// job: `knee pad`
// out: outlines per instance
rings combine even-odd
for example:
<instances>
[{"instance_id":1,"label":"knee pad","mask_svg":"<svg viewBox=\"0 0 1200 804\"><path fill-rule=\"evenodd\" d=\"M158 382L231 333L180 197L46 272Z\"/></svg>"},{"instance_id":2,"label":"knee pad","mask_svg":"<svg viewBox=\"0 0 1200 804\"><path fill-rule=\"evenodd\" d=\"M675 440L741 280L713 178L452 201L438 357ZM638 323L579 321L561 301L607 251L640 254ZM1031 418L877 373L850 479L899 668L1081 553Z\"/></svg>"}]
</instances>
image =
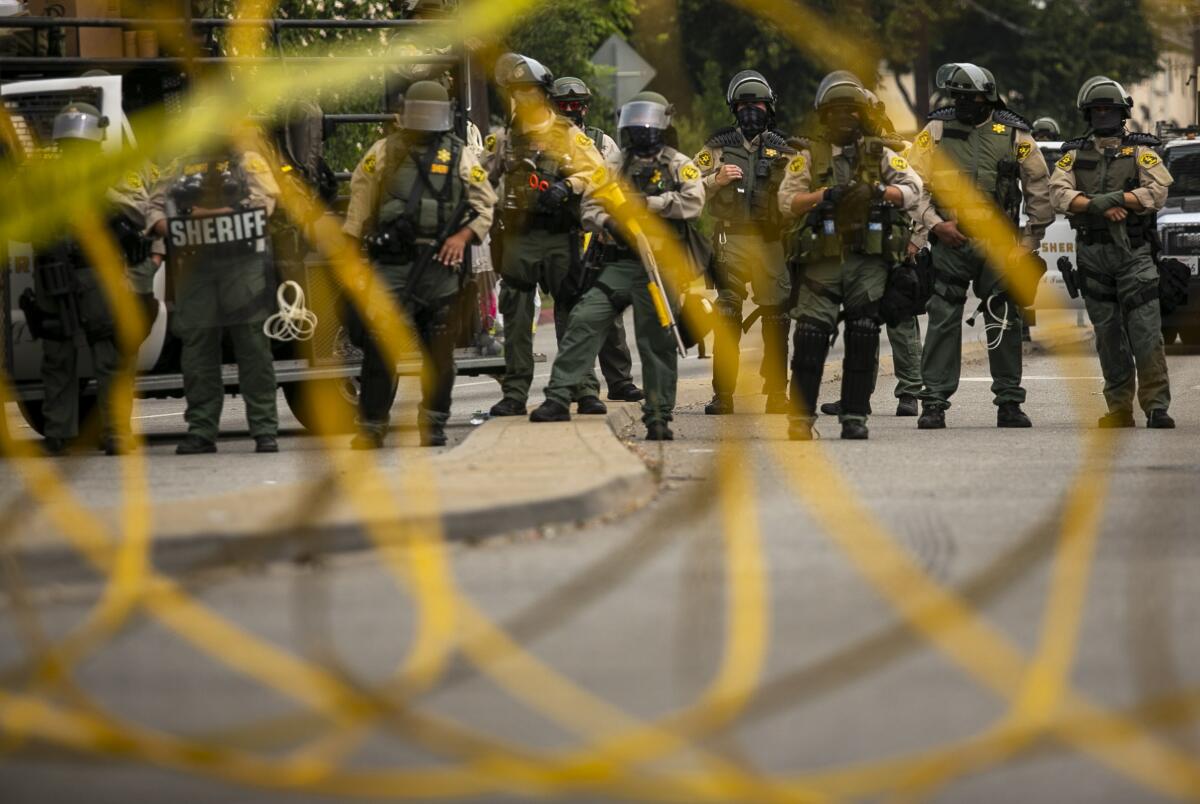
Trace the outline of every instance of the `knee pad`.
<instances>
[{"instance_id":1,"label":"knee pad","mask_svg":"<svg viewBox=\"0 0 1200 804\"><path fill-rule=\"evenodd\" d=\"M844 337L845 343L842 384L842 408L847 413L866 415L870 414L870 397L874 388L876 363L880 339L880 324L875 318L852 318L847 320Z\"/></svg>"}]
</instances>

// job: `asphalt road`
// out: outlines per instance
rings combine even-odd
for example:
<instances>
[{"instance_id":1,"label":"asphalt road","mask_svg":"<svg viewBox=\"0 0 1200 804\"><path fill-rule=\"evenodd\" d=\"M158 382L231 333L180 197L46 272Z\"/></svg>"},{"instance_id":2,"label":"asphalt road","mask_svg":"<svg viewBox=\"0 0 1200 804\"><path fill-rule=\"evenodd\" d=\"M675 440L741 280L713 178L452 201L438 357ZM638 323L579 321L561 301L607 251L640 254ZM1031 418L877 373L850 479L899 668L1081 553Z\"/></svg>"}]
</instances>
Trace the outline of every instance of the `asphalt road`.
<instances>
[{"instance_id":1,"label":"asphalt road","mask_svg":"<svg viewBox=\"0 0 1200 804\"><path fill-rule=\"evenodd\" d=\"M615 426L657 467L664 490L650 507L616 520L523 533L451 549L458 587L533 655L586 691L638 717L652 718L692 704L721 667L731 599L755 615L738 623L761 623L770 642L756 690L732 722L701 741L706 750L748 773L797 776L813 773L833 791L895 790L899 777L849 771L967 741L1002 723L1021 679L1003 657L1030 657L1042 647L1048 601L1065 585L1055 566L1083 569L1077 640L1071 616L1056 620L1048 645L1069 647L1069 682L1092 705L1145 718L1161 745L1193 763L1200 752L1195 691L1200 683L1200 548L1195 523L1200 515L1200 357L1175 353L1169 358L1178 431L1125 430L1091 459L1084 509L1097 512L1094 556L1083 527L1061 542L1064 503L1101 406L1099 368L1092 355L1070 366L1037 352L1026 363L1031 431L997 430L983 362L969 363L945 432L919 432L912 421L876 415L870 442L841 442L834 422L818 424L824 440L809 445L786 442L784 418L747 414L721 419L703 416L708 364L685 370L675 443L646 446L628 413L614 414ZM284 565L188 578L186 586L207 604L255 634L361 683L381 682L394 672L414 636L415 611L377 556L362 554L301 566ZM109 712L169 733L213 737L226 747L280 755L322 735L324 724L285 699L206 658L160 626L141 620L79 666L75 679ZM1159 787L1182 773L1154 766L1139 779L1137 747L1129 736L1107 737L1094 726L1077 730L1086 750L1054 738L1038 739L1008 760L986 754L944 783L917 789L919 798L976 802L1134 802L1168 800ZM7 803L170 801L205 802L330 801L310 794L267 792L140 766L82 761L35 745L0 766L0 799ZM559 689L518 671L505 689L460 659L418 706L505 741L540 750L576 745L565 730L534 710L560 704ZM29 590L28 609L8 601L0 628L0 666L20 660L19 613L33 611L51 638L78 626L104 590L83 585ZM900 579L896 599L915 603L922 588L899 571L885 545L893 545L931 580L956 590L988 626L973 632L947 616L919 615L926 631L908 626L876 586ZM355 767L423 768L448 758L393 729L367 737L349 756ZM741 506L735 538L725 542L719 501L725 487ZM735 474L713 481L715 451L737 445ZM529 800L538 789L529 783L510 797L486 791L471 800ZM891 411L886 380L876 394L875 410ZM609 800L595 792L550 797L555 800ZM584 719L587 708L564 704L559 716ZM765 578L761 599L745 588L746 578ZM1066 565L1053 561L1063 544L1078 551ZM463 393L456 421L477 406ZM730 576L724 552L741 546ZM846 518L861 506L872 519Z\"/></svg>"}]
</instances>

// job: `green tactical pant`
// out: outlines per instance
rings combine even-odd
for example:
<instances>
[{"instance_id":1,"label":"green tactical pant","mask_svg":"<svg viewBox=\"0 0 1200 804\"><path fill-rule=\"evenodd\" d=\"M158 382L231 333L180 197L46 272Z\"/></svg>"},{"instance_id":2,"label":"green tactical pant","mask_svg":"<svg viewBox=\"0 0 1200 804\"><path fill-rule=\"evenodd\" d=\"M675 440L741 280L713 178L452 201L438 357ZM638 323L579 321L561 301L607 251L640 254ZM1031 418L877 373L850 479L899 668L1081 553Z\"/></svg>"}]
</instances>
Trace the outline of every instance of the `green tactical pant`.
<instances>
[{"instance_id":1,"label":"green tactical pant","mask_svg":"<svg viewBox=\"0 0 1200 804\"><path fill-rule=\"evenodd\" d=\"M999 330L990 328L1007 321L1008 327L995 348L988 351L994 401L997 406L1006 403L1024 403L1026 395L1021 385L1022 367L1021 329L1022 321L1019 305L1003 295L992 300L992 311L988 310L986 302L990 297L1005 293L1001 278L987 263L982 249L971 242L956 249L936 242L932 248L935 288L928 309L928 326L922 357L921 372L924 384L920 397L925 407L943 409L950 407L950 399L958 388L961 373L963 312L969 286L973 284L975 295L985 302L982 318L988 328L989 343L999 337Z\"/></svg>"},{"instance_id":2,"label":"green tactical pant","mask_svg":"<svg viewBox=\"0 0 1200 804\"><path fill-rule=\"evenodd\" d=\"M634 260L620 260L604 266L594 284L571 310L546 392L546 398L567 405L571 400L572 390L579 386L591 368L614 322L628 305L633 305L636 346L641 359L644 386L643 419L644 423L672 421L678 375L676 346L672 335L659 321L648 287L645 268Z\"/></svg>"},{"instance_id":3,"label":"green tactical pant","mask_svg":"<svg viewBox=\"0 0 1200 804\"><path fill-rule=\"evenodd\" d=\"M742 335L743 305L748 296L747 287L755 304L764 309L762 320L763 356L760 372L763 377L765 393L784 393L787 384L788 344L788 323L785 307L791 295L791 285L782 240L766 241L759 234L718 234L715 243L715 283L718 290L716 304L717 317L714 322L713 385L714 393L725 396L734 395L740 364L740 342Z\"/></svg>"},{"instance_id":4,"label":"green tactical pant","mask_svg":"<svg viewBox=\"0 0 1200 804\"><path fill-rule=\"evenodd\" d=\"M1105 382L1104 393L1109 412L1132 411L1135 394L1142 411L1165 410L1170 406L1169 379L1161 327L1161 313L1157 295L1158 271L1151 257L1149 244L1130 251L1120 244L1087 244L1079 242L1077 255L1085 304L1094 329L1096 346Z\"/></svg>"},{"instance_id":5,"label":"green tactical pant","mask_svg":"<svg viewBox=\"0 0 1200 804\"><path fill-rule=\"evenodd\" d=\"M559 296L561 286L571 270L573 234L567 233L550 233L540 229L508 236L504 244L500 273L503 281L499 290L498 306L504 320L504 348L506 371L502 383L503 396L523 404L527 401L534 373L533 338L535 291L538 287L553 297ZM580 378L578 387L571 392L574 399L599 395L599 383L590 365ZM556 337L561 343L564 333L566 311L556 314Z\"/></svg>"},{"instance_id":6,"label":"green tactical pant","mask_svg":"<svg viewBox=\"0 0 1200 804\"><path fill-rule=\"evenodd\" d=\"M623 319L618 317L607 335L598 355L600 368L610 394L628 387L634 384L632 373L633 365Z\"/></svg>"},{"instance_id":7,"label":"green tactical pant","mask_svg":"<svg viewBox=\"0 0 1200 804\"><path fill-rule=\"evenodd\" d=\"M839 310L844 308L847 322L868 318L878 320L878 305L884 293L888 275L887 263L882 257L852 253L845 256L844 260L826 259L807 264L798 280L797 303L790 316L802 325L814 325L827 335L823 346L824 354L814 355L800 354L800 350L812 348L812 344L804 337L798 327L796 335L796 353L793 358L793 367L798 373L806 370L817 374L793 385L806 388L802 395L812 395L805 403L813 411L816 406L816 394L820 384L819 366L823 366L828 350L829 337L836 330ZM872 378L871 387L878 374L878 349L877 344L870 354L860 357L847 350L844 375L849 373L851 359L861 359L871 362L866 368ZM868 416L843 410L838 421L866 422ZM794 407L801 400L793 400Z\"/></svg>"},{"instance_id":8,"label":"green tactical pant","mask_svg":"<svg viewBox=\"0 0 1200 804\"><path fill-rule=\"evenodd\" d=\"M918 396L922 387L921 363L922 357L922 344L918 317L914 317L895 326L887 326L887 335L891 345L896 382L895 393L896 399L905 396Z\"/></svg>"},{"instance_id":9,"label":"green tactical pant","mask_svg":"<svg viewBox=\"0 0 1200 804\"><path fill-rule=\"evenodd\" d=\"M444 426L449 420L456 372L454 350L458 332L457 300L460 284L458 272L435 261L428 264L414 288L410 291L412 264L375 264L374 269L378 283L372 287L369 315L375 315L374 307L389 299L404 313L424 352L421 379L422 397L418 417L421 426ZM373 331L368 330L364 348L359 405L359 422L361 429L383 438L387 434L398 385L396 367L386 356Z\"/></svg>"},{"instance_id":10,"label":"green tactical pant","mask_svg":"<svg viewBox=\"0 0 1200 804\"><path fill-rule=\"evenodd\" d=\"M186 403L185 417L189 434L216 442L225 392L222 377L222 331L230 335L238 368L239 391L243 398L251 437L278 435L277 389L270 341L261 329L265 317L255 303L265 289L266 277L262 270L228 264L221 266L218 273L182 277L175 288L176 308L173 325L182 342L182 370ZM255 311L250 321L227 322L237 319L237 312Z\"/></svg>"}]
</instances>

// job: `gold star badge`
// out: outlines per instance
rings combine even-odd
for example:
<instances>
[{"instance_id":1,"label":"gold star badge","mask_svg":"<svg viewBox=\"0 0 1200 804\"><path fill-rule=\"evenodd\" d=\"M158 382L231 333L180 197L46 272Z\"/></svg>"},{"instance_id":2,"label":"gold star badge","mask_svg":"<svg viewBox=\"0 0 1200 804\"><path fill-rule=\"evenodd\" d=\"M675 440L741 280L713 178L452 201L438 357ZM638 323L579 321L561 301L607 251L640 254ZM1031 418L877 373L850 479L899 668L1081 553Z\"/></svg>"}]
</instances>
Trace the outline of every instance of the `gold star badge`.
<instances>
[{"instance_id":1,"label":"gold star badge","mask_svg":"<svg viewBox=\"0 0 1200 804\"><path fill-rule=\"evenodd\" d=\"M768 148L764 150L764 156L768 158L773 158L777 157L779 153L776 149L772 148Z\"/></svg>"},{"instance_id":2,"label":"gold star badge","mask_svg":"<svg viewBox=\"0 0 1200 804\"><path fill-rule=\"evenodd\" d=\"M651 184L656 184L662 181L662 175L659 170L655 170L653 174L651 175L650 180Z\"/></svg>"},{"instance_id":3,"label":"gold star badge","mask_svg":"<svg viewBox=\"0 0 1200 804\"><path fill-rule=\"evenodd\" d=\"M1132 156L1136 149L1132 146L1126 146L1121 148L1120 153L1121 156Z\"/></svg>"},{"instance_id":4,"label":"gold star badge","mask_svg":"<svg viewBox=\"0 0 1200 804\"><path fill-rule=\"evenodd\" d=\"M437 154L437 158L439 162L445 163L450 161L451 157L451 152L446 149L440 149Z\"/></svg>"},{"instance_id":5,"label":"gold star badge","mask_svg":"<svg viewBox=\"0 0 1200 804\"><path fill-rule=\"evenodd\" d=\"M1006 133L1007 127L1003 124L995 123L997 124L993 124L992 129L994 133L1001 134Z\"/></svg>"}]
</instances>

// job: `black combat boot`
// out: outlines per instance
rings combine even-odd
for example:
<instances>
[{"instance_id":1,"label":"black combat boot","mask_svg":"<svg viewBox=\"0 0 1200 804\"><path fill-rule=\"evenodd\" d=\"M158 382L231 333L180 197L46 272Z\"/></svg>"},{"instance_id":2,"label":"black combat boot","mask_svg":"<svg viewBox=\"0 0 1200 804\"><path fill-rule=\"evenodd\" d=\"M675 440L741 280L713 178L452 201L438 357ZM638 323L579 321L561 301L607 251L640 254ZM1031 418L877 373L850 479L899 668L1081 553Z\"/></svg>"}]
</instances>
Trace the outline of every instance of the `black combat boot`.
<instances>
[{"instance_id":1,"label":"black combat boot","mask_svg":"<svg viewBox=\"0 0 1200 804\"><path fill-rule=\"evenodd\" d=\"M581 415L604 415L608 413L606 404L596 396L592 395L588 395L576 400L577 412Z\"/></svg>"},{"instance_id":2,"label":"black combat boot","mask_svg":"<svg viewBox=\"0 0 1200 804\"><path fill-rule=\"evenodd\" d=\"M846 421L841 423L841 439L846 440L865 440L869 438L869 429L865 423L857 421Z\"/></svg>"},{"instance_id":3,"label":"black combat boot","mask_svg":"<svg viewBox=\"0 0 1200 804\"><path fill-rule=\"evenodd\" d=\"M834 402L822 403L820 406L820 412L824 415L835 417L840 416L842 409L840 400Z\"/></svg>"},{"instance_id":4,"label":"black combat boot","mask_svg":"<svg viewBox=\"0 0 1200 804\"><path fill-rule=\"evenodd\" d=\"M61 456L67 454L70 448L70 442L66 439L54 437L45 437L42 443L42 448L45 453L50 456Z\"/></svg>"},{"instance_id":5,"label":"black combat boot","mask_svg":"<svg viewBox=\"0 0 1200 804\"><path fill-rule=\"evenodd\" d=\"M730 415L734 413L734 406L733 397L729 395L716 394L712 399L705 407L704 411L706 415Z\"/></svg>"},{"instance_id":6,"label":"black combat boot","mask_svg":"<svg viewBox=\"0 0 1200 804\"><path fill-rule=\"evenodd\" d=\"M607 397L610 401L635 402L639 402L645 400L645 395L643 391L633 383L631 383L615 388L610 388Z\"/></svg>"},{"instance_id":7,"label":"black combat boot","mask_svg":"<svg viewBox=\"0 0 1200 804\"><path fill-rule=\"evenodd\" d=\"M925 406L921 415L918 421L918 429L927 430L945 429L946 425L945 418L945 409L938 407Z\"/></svg>"},{"instance_id":8,"label":"black combat boot","mask_svg":"<svg viewBox=\"0 0 1200 804\"><path fill-rule=\"evenodd\" d=\"M524 416L528 412L525 403L506 397L491 407L489 414L492 417Z\"/></svg>"},{"instance_id":9,"label":"black combat boot","mask_svg":"<svg viewBox=\"0 0 1200 804\"><path fill-rule=\"evenodd\" d=\"M276 437L268 435L262 435L254 438L256 446L255 452L263 454L271 454L279 452L279 446Z\"/></svg>"},{"instance_id":10,"label":"black combat boot","mask_svg":"<svg viewBox=\"0 0 1200 804\"><path fill-rule=\"evenodd\" d=\"M365 430L355 435L350 444L351 449L357 451L368 451L382 449L384 442L383 435L377 431L371 430Z\"/></svg>"},{"instance_id":11,"label":"black combat boot","mask_svg":"<svg viewBox=\"0 0 1200 804\"><path fill-rule=\"evenodd\" d=\"M551 399L547 399L529 415L529 420L536 423L553 422L561 422L570 421L571 417L569 409L564 405Z\"/></svg>"},{"instance_id":12,"label":"black combat boot","mask_svg":"<svg viewBox=\"0 0 1200 804\"><path fill-rule=\"evenodd\" d=\"M896 412L896 417L918 417L918 402L915 396L904 394L899 397Z\"/></svg>"},{"instance_id":13,"label":"black combat boot","mask_svg":"<svg viewBox=\"0 0 1200 804\"><path fill-rule=\"evenodd\" d=\"M1102 429L1109 429L1132 428L1136 426L1132 410L1123 410L1111 411L1098 419L1098 427Z\"/></svg>"},{"instance_id":14,"label":"black combat boot","mask_svg":"<svg viewBox=\"0 0 1200 804\"><path fill-rule=\"evenodd\" d=\"M184 440L177 445L176 452L177 455L186 455L209 454L217 452L217 447L215 443L203 438L199 436L189 434Z\"/></svg>"},{"instance_id":15,"label":"black combat boot","mask_svg":"<svg viewBox=\"0 0 1200 804\"><path fill-rule=\"evenodd\" d=\"M674 434L665 421L652 421L647 424L647 431L645 440L650 441L674 441Z\"/></svg>"},{"instance_id":16,"label":"black combat boot","mask_svg":"<svg viewBox=\"0 0 1200 804\"><path fill-rule=\"evenodd\" d=\"M1175 422L1165 409L1157 409L1152 411L1148 414L1147 423L1147 428L1152 429L1175 429Z\"/></svg>"},{"instance_id":17,"label":"black combat boot","mask_svg":"<svg viewBox=\"0 0 1200 804\"><path fill-rule=\"evenodd\" d=\"M781 414L786 414L790 412L790 404L788 399L786 393L781 392L777 393L771 393L767 395L765 409L765 413L770 415Z\"/></svg>"},{"instance_id":18,"label":"black combat boot","mask_svg":"<svg viewBox=\"0 0 1200 804\"><path fill-rule=\"evenodd\" d=\"M1028 417L1021 409L1019 404L1014 402L1007 402L1000 405L997 412L997 427L1002 428L1028 428L1032 427L1032 423Z\"/></svg>"}]
</instances>

